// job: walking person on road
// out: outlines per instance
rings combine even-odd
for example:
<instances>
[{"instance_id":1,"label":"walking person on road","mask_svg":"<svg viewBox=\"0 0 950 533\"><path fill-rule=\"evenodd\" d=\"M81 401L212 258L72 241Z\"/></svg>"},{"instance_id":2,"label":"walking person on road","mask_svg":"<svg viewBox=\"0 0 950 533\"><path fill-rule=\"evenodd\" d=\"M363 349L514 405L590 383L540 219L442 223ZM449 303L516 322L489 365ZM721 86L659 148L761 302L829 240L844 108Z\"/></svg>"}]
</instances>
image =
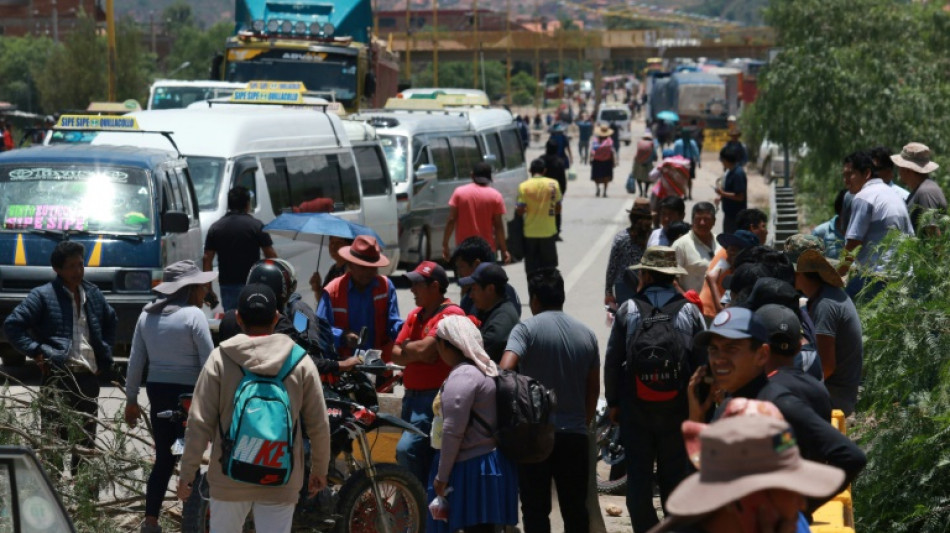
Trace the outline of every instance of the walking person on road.
<instances>
[{"instance_id":1,"label":"walking person on road","mask_svg":"<svg viewBox=\"0 0 950 533\"><path fill-rule=\"evenodd\" d=\"M293 430L293 448L284 452L276 451L273 456L257 460L277 462L284 453L291 454L289 479L286 484L271 486L238 481L223 471L223 445L233 417L235 392L246 372L267 376L277 376L286 368L288 359L294 357L295 345L291 337L273 332L279 317L276 295L265 285L253 284L245 287L239 295L237 314L239 324L245 332L223 342L212 352L197 381L188 419L178 485L178 499L187 500L194 488L193 482L208 444L212 446L207 480L210 491L210 530L216 533L240 533L249 512L253 511L255 530L279 533L290 533L295 509L304 481L304 443L302 427L306 427L310 443L310 474L307 483L309 496L313 497L327 485L327 473L330 461L330 434L328 417L318 371L311 358L304 356L299 359L282 382L287 394ZM252 420L246 409L241 415L241 420ZM256 462L258 468L266 468Z\"/></svg>"},{"instance_id":2,"label":"walking person on road","mask_svg":"<svg viewBox=\"0 0 950 533\"><path fill-rule=\"evenodd\" d=\"M449 216L443 236L442 255L444 262L450 259L449 240L454 232L457 245L469 237L477 235L492 245L492 250L501 251L502 259L506 264L511 262L511 257L507 249L504 218L506 211L504 200L500 192L492 187L492 168L488 163L479 162L474 165L471 175L473 183L457 187L449 200Z\"/></svg>"},{"instance_id":3,"label":"walking person on road","mask_svg":"<svg viewBox=\"0 0 950 533\"><path fill-rule=\"evenodd\" d=\"M717 185L715 190L717 195L716 201L721 203L723 222L723 233L731 234L735 232L737 228L737 216L739 212L747 208L747 177L743 168L738 162L738 153L733 149L727 147L720 150L720 161L723 165L724 173L721 185Z\"/></svg>"},{"instance_id":4,"label":"walking person on road","mask_svg":"<svg viewBox=\"0 0 950 533\"><path fill-rule=\"evenodd\" d=\"M94 448L97 426L99 386L99 376L111 374L117 321L116 314L96 285L84 280L85 247L80 243L66 240L57 244L49 260L57 278L33 290L5 319L4 331L9 342L17 351L35 360L42 373L40 396L43 400L40 415L44 432L55 434L60 440L89 448ZM75 480L81 456L74 453L71 457L70 470ZM82 435L77 439L71 439L71 435ZM62 466L53 461L54 469Z\"/></svg>"},{"instance_id":5,"label":"walking person on road","mask_svg":"<svg viewBox=\"0 0 950 533\"><path fill-rule=\"evenodd\" d=\"M652 182L650 178L650 173L654 166L657 160L657 150L650 130L645 130L640 140L637 141L632 173L637 184L640 197L644 198L648 197L648 190Z\"/></svg>"},{"instance_id":6,"label":"walking person on road","mask_svg":"<svg viewBox=\"0 0 950 533\"><path fill-rule=\"evenodd\" d=\"M230 190L228 196L228 212L224 217L212 224L207 233L204 250L203 271L212 271L214 259L218 257L219 282L221 291L221 302L225 312L237 307L237 298L244 286L248 274L253 264L259 260L262 252L265 258L277 258L270 235L263 231L263 223L251 215L251 197L248 189L239 186Z\"/></svg>"},{"instance_id":7,"label":"walking person on road","mask_svg":"<svg viewBox=\"0 0 950 533\"><path fill-rule=\"evenodd\" d=\"M647 200L637 199L632 209L628 210L628 215L630 226L626 229L619 232L614 237L609 257L606 275L604 304L615 309L637 292L637 283L628 268L639 263L646 248L652 225L652 215L647 205L639 204Z\"/></svg>"},{"instance_id":8,"label":"walking person on road","mask_svg":"<svg viewBox=\"0 0 950 533\"><path fill-rule=\"evenodd\" d=\"M674 287L675 276L681 275L686 271L677 265L675 252L671 247L649 247L640 262L632 268L639 271L642 290L620 307L608 342L604 366L605 395L612 420L620 425L627 462L627 506L635 533L645 533L659 522L653 502L654 481L658 484L663 505L673 490L689 473L689 464L679 427L689 414L686 386L693 371L703 364L702 354L691 349L691 337L705 329L703 319L698 307L686 301ZM658 335L649 339L671 348L668 352L679 375L664 394L655 392L641 381L642 374L650 372L649 368L636 366L644 360L637 356L643 346L639 339L647 339L646 331L657 326L654 310L672 318L665 330L657 329ZM648 313L649 322L644 319L644 313Z\"/></svg>"},{"instance_id":9,"label":"walking person on road","mask_svg":"<svg viewBox=\"0 0 950 533\"><path fill-rule=\"evenodd\" d=\"M540 159L544 162L545 168L544 175L557 181L562 199L563 200L567 187L567 175L565 167L561 159L557 154L557 144L549 140L545 147L545 154ZM555 216L555 221L557 232L555 241L562 241L560 236L562 217L559 211Z\"/></svg>"},{"instance_id":10,"label":"walking person on road","mask_svg":"<svg viewBox=\"0 0 950 533\"><path fill-rule=\"evenodd\" d=\"M608 125L600 124L595 129L595 138L591 144L591 178L596 185L596 196L601 197L601 187L603 187L603 197L607 198L607 188L609 184L613 179L613 170L617 165L617 154L611 136L615 132Z\"/></svg>"},{"instance_id":11,"label":"walking person on road","mask_svg":"<svg viewBox=\"0 0 950 533\"><path fill-rule=\"evenodd\" d=\"M412 271L406 274L417 306L407 317L395 341L392 358L392 362L405 367L403 374L404 392L401 417L421 431L425 436L420 436L407 432L403 433L396 447L396 461L415 475L423 485L427 486L434 453L428 437L432 428L433 416L433 400L450 372L450 367L439 358L436 337L438 324L445 316L458 315L464 316L464 311L445 296L448 286L448 278L443 268L434 262L427 261L421 263Z\"/></svg>"},{"instance_id":12,"label":"walking person on road","mask_svg":"<svg viewBox=\"0 0 950 533\"><path fill-rule=\"evenodd\" d=\"M482 347L481 334L467 317L449 316L439 322L436 339L439 357L451 370L434 402L435 419L431 437L433 447L439 450L433 465L427 500L431 501L437 495L447 499L449 508L448 521L436 521L428 514L426 531L441 533L453 533L460 530L466 533L494 533L497 526L518 524L517 500L518 484L516 467L498 449L494 435L498 432L495 379L499 370Z\"/></svg>"},{"instance_id":13,"label":"walking person on road","mask_svg":"<svg viewBox=\"0 0 950 533\"><path fill-rule=\"evenodd\" d=\"M158 418L159 412L178 409L179 395L192 393L200 372L214 348L208 322L201 310L209 285L218 275L213 272L204 272L191 260L175 262L164 270L163 282L152 289L160 295L155 301L145 306L136 323L127 370L125 420L134 429L143 413L138 402L140 388L147 368L148 381L145 387L149 402L149 414L155 449L155 462L149 475L146 490L145 520L140 529L141 533L162 533L158 520L168 485L174 470L176 459L170 450L175 441L185 435L181 422Z\"/></svg>"},{"instance_id":14,"label":"walking person on road","mask_svg":"<svg viewBox=\"0 0 950 533\"><path fill-rule=\"evenodd\" d=\"M525 533L547 533L551 532L549 516L551 511L551 480L555 483L565 533L587 533L589 529L589 511L587 501L590 462L588 453L589 439L588 429L593 419L600 390L600 358L596 335L583 324L563 311L565 296L563 279L556 270L548 269L529 275L528 288L533 316L515 326L511 333L501 364L501 369L516 370L541 382L554 390L558 401L551 418L555 428L555 443L551 455L541 463L519 465L520 495Z\"/></svg>"},{"instance_id":15,"label":"walking person on road","mask_svg":"<svg viewBox=\"0 0 950 533\"><path fill-rule=\"evenodd\" d=\"M593 132L593 124L591 121L590 117L586 112L582 112L579 118L575 123L578 129L578 150L581 164L588 164L589 160L589 155L590 143Z\"/></svg>"},{"instance_id":16,"label":"walking person on road","mask_svg":"<svg viewBox=\"0 0 950 533\"><path fill-rule=\"evenodd\" d=\"M562 195L558 183L545 175L546 171L544 160L536 159L530 165L531 177L518 186L517 213L524 217L524 250L525 272L529 275L536 270L544 268L556 268L558 264L558 257L556 245L557 233L556 216L561 210Z\"/></svg>"}]
</instances>

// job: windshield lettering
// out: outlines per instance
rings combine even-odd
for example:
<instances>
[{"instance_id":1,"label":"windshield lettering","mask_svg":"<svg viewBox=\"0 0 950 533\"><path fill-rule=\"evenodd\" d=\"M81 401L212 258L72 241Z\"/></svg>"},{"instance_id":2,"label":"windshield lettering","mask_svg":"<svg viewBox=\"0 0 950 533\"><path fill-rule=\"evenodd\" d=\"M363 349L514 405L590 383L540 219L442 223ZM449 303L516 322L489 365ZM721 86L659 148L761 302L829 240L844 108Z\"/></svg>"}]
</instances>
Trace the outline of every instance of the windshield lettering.
<instances>
[{"instance_id":1,"label":"windshield lettering","mask_svg":"<svg viewBox=\"0 0 950 533\"><path fill-rule=\"evenodd\" d=\"M18 168L10 171L8 174L10 181L62 180L84 180L92 178L101 179L105 178L115 183L126 183L128 179L128 174L120 171L80 170L72 169L35 168Z\"/></svg>"},{"instance_id":2,"label":"windshield lettering","mask_svg":"<svg viewBox=\"0 0 950 533\"><path fill-rule=\"evenodd\" d=\"M84 214L73 207L60 205L9 205L4 220L4 229L13 230L36 229L69 230L84 231Z\"/></svg>"}]
</instances>

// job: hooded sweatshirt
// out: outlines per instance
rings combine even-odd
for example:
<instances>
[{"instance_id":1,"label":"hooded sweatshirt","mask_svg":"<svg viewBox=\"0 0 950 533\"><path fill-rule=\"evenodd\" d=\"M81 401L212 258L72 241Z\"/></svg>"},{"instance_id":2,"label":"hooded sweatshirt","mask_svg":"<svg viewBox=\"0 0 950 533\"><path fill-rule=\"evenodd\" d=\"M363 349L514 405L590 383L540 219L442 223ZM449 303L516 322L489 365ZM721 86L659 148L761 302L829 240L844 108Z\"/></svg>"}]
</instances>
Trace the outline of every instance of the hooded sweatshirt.
<instances>
[{"instance_id":1,"label":"hooded sweatshirt","mask_svg":"<svg viewBox=\"0 0 950 533\"><path fill-rule=\"evenodd\" d=\"M243 375L242 368L259 375L275 376L295 345L291 338L282 334L250 337L241 333L223 342L211 354L198 379L189 415L185 437L185 449L181 461L181 479L191 483L201 463L201 459L209 441L213 444L207 478L212 498L224 501L249 501L296 504L303 481L303 436L300 429L300 420L306 427L311 443L311 456L313 472L326 476L330 461L330 433L326 407L319 375L315 365L309 357L304 357L284 381L289 397L296 430L293 451L293 470L289 482L283 486L269 487L239 482L227 477L221 465L221 432L227 433L232 419L234 393Z\"/></svg>"}]
</instances>

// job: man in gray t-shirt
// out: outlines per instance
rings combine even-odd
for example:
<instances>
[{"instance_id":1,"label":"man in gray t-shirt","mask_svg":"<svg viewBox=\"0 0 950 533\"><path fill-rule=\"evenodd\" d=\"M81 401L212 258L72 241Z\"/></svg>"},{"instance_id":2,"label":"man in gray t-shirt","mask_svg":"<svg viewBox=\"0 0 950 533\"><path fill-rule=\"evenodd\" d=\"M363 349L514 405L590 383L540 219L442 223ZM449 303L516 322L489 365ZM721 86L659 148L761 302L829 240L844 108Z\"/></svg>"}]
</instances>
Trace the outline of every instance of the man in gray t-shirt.
<instances>
[{"instance_id":1,"label":"man in gray t-shirt","mask_svg":"<svg viewBox=\"0 0 950 533\"><path fill-rule=\"evenodd\" d=\"M557 270L542 270L529 275L530 308L534 316L515 326L511 333L500 365L503 369L516 370L539 381L555 391L558 404L552 418L556 428L554 449L548 459L540 463L519 465L519 483L525 533L550 531L551 481L555 481L565 531L588 531L589 515L586 505L589 463L587 427L592 421L600 391L600 362L598 345L595 334L581 323L563 312L564 294L563 280Z\"/></svg>"},{"instance_id":2,"label":"man in gray t-shirt","mask_svg":"<svg viewBox=\"0 0 950 533\"><path fill-rule=\"evenodd\" d=\"M825 379L825 384L830 394L832 408L841 410L849 416L855 409L863 362L862 327L855 305L842 288L843 282L825 258L816 250L807 250L800 256L796 265L796 286L808 299L807 310L815 325L816 341Z\"/></svg>"}]
</instances>

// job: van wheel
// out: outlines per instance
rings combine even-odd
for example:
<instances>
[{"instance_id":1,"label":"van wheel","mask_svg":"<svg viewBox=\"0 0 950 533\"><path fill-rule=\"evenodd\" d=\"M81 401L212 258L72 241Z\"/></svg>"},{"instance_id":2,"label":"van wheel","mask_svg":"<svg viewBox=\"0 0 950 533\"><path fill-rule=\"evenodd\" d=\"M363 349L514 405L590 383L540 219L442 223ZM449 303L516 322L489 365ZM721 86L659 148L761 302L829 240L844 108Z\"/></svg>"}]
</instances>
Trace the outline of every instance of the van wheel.
<instances>
[{"instance_id":1,"label":"van wheel","mask_svg":"<svg viewBox=\"0 0 950 533\"><path fill-rule=\"evenodd\" d=\"M419 260L417 264L429 260L431 256L431 251L429 235L429 230L425 227L420 233L418 244L418 256Z\"/></svg>"}]
</instances>

